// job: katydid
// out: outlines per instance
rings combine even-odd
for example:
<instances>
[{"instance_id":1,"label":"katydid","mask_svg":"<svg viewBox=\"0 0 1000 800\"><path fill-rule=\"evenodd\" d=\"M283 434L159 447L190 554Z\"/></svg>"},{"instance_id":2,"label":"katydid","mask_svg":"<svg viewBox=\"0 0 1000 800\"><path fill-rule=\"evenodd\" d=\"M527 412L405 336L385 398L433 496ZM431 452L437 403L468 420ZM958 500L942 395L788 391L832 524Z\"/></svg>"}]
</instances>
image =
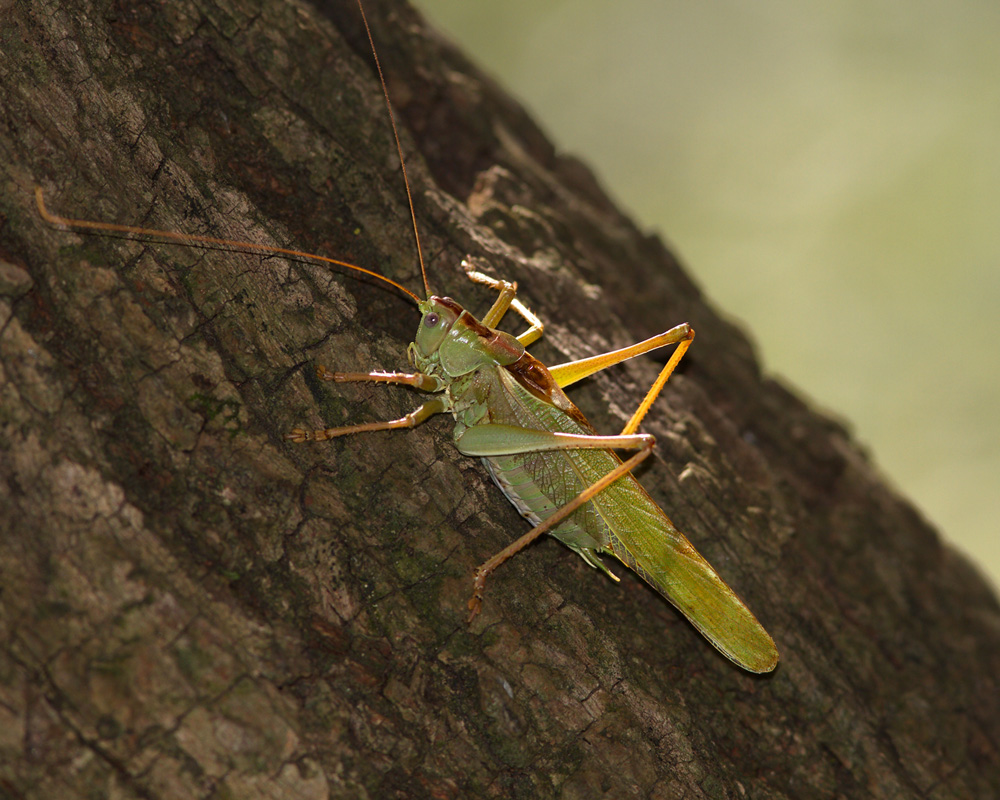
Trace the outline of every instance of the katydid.
<instances>
[{"instance_id":1,"label":"katydid","mask_svg":"<svg viewBox=\"0 0 1000 800\"><path fill-rule=\"evenodd\" d=\"M495 483L535 528L476 569L469 621L479 613L486 577L499 565L542 534L549 532L593 566L617 580L598 557L601 552L613 554L672 602L719 651L750 672L769 672L779 658L774 642L748 608L672 523L630 473L653 450L654 436L636 432L640 421L695 335L686 323L631 347L548 369L524 349L542 335L542 323L515 298L516 284L494 280L478 272L468 272L469 278L497 289L500 295L481 322L449 297L432 296L417 303L422 317L408 355L416 373L337 373L318 366L319 378L336 381L365 381L402 384L436 395L404 417L390 421L316 430L295 429L286 437L295 442L326 440L349 434L415 427L433 415L448 412L455 416L454 442L462 454L481 457ZM561 389L612 364L669 344L679 345L638 409L618 436L600 436ZM512 305L531 325L518 337L493 328ZM623 463L612 449L639 451Z\"/></svg>"},{"instance_id":2,"label":"katydid","mask_svg":"<svg viewBox=\"0 0 1000 800\"><path fill-rule=\"evenodd\" d=\"M469 279L497 291L497 298L480 322L453 299L432 294L429 287L405 164L389 98L364 9L358 0L396 141L410 210L425 299L384 276L345 262L280 248L54 216L45 209L40 188L36 192L40 214L50 223L67 227L116 231L136 236L153 236L185 242L215 244L313 258L372 276L402 291L417 305L421 318L407 357L415 372L338 373L317 366L320 379L406 385L433 397L405 416L394 420L315 430L294 429L284 437L291 442L319 441L354 434L416 427L433 415L450 412L455 418L454 441L460 453L482 459L496 485L535 527L476 569L469 609L469 622L480 612L486 579L501 563L547 532L581 556L591 566L618 580L600 559L601 552L615 556L670 601L723 654L748 671L762 673L775 669L779 655L773 640L743 602L673 524L632 475L633 469L653 451L654 436L637 432L640 423L692 341L695 331L685 323L631 347L547 368L525 350L543 335L543 323L516 297L518 285L466 268ZM618 435L599 435L562 390L585 377L628 359L668 345L678 346L630 420ZM510 309L529 325L517 336L495 329ZM614 451L635 451L625 462Z\"/></svg>"}]
</instances>

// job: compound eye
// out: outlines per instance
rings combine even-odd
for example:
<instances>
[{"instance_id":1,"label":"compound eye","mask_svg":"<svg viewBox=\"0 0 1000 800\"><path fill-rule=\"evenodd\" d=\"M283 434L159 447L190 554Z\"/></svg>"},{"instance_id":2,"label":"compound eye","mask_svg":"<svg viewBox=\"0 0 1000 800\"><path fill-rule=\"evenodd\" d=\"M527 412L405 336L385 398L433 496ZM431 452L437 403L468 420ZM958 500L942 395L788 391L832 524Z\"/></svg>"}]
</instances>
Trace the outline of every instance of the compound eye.
<instances>
[{"instance_id":1,"label":"compound eye","mask_svg":"<svg viewBox=\"0 0 1000 800\"><path fill-rule=\"evenodd\" d=\"M437 325L440 320L440 315L435 312L431 312L426 314L424 318L424 322L425 326L429 328L433 328Z\"/></svg>"}]
</instances>

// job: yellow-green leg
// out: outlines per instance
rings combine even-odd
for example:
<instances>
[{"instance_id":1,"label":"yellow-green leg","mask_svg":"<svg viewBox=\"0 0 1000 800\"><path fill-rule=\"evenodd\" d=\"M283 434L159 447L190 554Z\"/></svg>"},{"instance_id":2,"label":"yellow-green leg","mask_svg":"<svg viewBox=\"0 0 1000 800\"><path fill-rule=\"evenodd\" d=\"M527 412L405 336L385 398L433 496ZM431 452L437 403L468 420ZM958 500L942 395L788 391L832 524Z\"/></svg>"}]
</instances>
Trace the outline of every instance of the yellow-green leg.
<instances>
[{"instance_id":1,"label":"yellow-green leg","mask_svg":"<svg viewBox=\"0 0 1000 800\"><path fill-rule=\"evenodd\" d=\"M647 393L636 411L620 433L624 435L633 434L694 339L695 332L688 324L684 323L656 336L631 346L591 357L550 367L549 371L559 386L564 388L590 375L621 362L664 346L675 344L679 345Z\"/></svg>"}]
</instances>

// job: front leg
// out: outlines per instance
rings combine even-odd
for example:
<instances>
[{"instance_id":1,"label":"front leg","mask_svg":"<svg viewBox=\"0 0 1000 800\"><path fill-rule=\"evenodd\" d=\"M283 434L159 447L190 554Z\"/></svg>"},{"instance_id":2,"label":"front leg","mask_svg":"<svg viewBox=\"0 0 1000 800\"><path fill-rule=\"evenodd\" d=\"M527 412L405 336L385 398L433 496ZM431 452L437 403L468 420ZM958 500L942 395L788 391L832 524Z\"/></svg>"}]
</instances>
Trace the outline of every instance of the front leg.
<instances>
[{"instance_id":1,"label":"front leg","mask_svg":"<svg viewBox=\"0 0 1000 800\"><path fill-rule=\"evenodd\" d=\"M422 405L402 418L386 421L322 429L310 429L296 428L284 436L286 440L298 443L309 441L322 441L357 433L415 427L433 415L450 410L449 401L444 397L438 397ZM439 392L445 387L438 377L419 373L374 372L368 373L348 373L334 372L319 364L316 368L317 377L321 380L328 380L338 382L370 382L409 385L419 390L429 392Z\"/></svg>"},{"instance_id":2,"label":"front leg","mask_svg":"<svg viewBox=\"0 0 1000 800\"><path fill-rule=\"evenodd\" d=\"M425 403L405 416L399 419L331 428L310 430L299 428L294 429L284 436L285 440L299 443L310 441L323 441L351 434L387 430L413 428L420 424L433 415L447 411L448 407L445 398L439 397Z\"/></svg>"},{"instance_id":3,"label":"front leg","mask_svg":"<svg viewBox=\"0 0 1000 800\"><path fill-rule=\"evenodd\" d=\"M408 385L421 391L430 392L437 392L443 390L444 386L441 380L433 376L420 373L412 373L384 372L378 371L367 373L334 372L321 365L316 366L317 379L338 382L370 382Z\"/></svg>"}]
</instances>

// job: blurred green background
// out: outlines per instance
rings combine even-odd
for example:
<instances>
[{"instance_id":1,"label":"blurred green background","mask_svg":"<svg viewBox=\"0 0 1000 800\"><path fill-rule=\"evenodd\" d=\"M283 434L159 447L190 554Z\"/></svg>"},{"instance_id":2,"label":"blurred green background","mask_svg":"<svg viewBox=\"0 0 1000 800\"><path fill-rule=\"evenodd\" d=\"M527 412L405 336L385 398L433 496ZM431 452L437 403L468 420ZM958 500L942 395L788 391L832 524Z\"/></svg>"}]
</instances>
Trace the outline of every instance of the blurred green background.
<instances>
[{"instance_id":1,"label":"blurred green background","mask_svg":"<svg viewBox=\"0 0 1000 800\"><path fill-rule=\"evenodd\" d=\"M1000 384L997 366L1000 312L1000 4L959 0L800 3L775 0L682 3L671 0L575 0L476 2L465 0L416 0L428 17L528 106L560 148L588 161L612 195L646 227L660 231L718 307L744 322L759 345L765 368L784 377L820 407L847 421L885 475L1000 586L997 477L1000 473Z\"/></svg>"}]
</instances>

